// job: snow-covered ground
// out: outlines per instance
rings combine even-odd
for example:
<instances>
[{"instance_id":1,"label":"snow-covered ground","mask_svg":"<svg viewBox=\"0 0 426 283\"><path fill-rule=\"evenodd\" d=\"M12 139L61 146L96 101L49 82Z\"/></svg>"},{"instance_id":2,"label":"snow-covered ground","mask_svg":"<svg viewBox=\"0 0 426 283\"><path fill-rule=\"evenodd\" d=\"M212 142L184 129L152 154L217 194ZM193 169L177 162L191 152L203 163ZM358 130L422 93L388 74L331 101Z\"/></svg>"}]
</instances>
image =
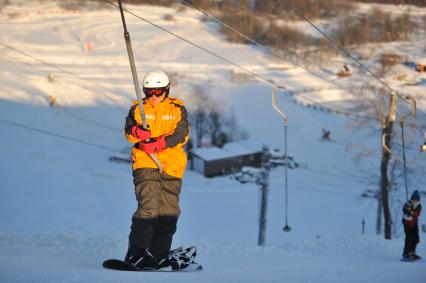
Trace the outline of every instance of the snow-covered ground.
<instances>
[{"instance_id":1,"label":"snow-covered ground","mask_svg":"<svg viewBox=\"0 0 426 283\"><path fill-rule=\"evenodd\" d=\"M196 244L199 248L198 261L204 265L204 271L197 273L123 273L102 269L101 264L105 258L123 258L126 250L131 216L136 206L134 197L130 165L109 162L108 158L129 147L120 131L134 94L119 14L116 9L71 11L60 9L55 3L34 1L14 1L0 12L0 161L0 282L285 282L421 282L426 276L425 261L411 264L399 262L403 244L401 227L397 225L397 238L388 242L375 234L376 202L359 197L371 180L352 162L356 149L348 148L349 143L378 148L377 137L368 137L368 131L352 131L351 121L337 115L299 106L291 98L280 93L277 101L289 117L289 152L298 162L308 164L308 168L289 171L289 220L292 230L289 234L282 231L284 215L283 168L279 167L271 172L266 247L257 247L259 189L255 185L241 184L226 177L207 179L195 172L187 171L181 196L182 213L173 246ZM190 109L192 101L187 94L193 85L202 85L208 94L222 103L226 109L233 108L238 121L254 141L274 147L283 148L284 131L281 117L271 108L271 87L263 83L252 81L241 83L231 82L233 67L127 14L128 25L140 78L146 70L159 68L169 71L175 78L171 94L185 99ZM286 85L290 89L334 108L345 107L353 97L344 90L350 87L327 72L321 74L332 82L325 82L294 66L277 72L276 63L255 48L228 43L210 25L199 21L199 14L188 10L177 12L173 9L148 6L125 6L134 12L243 66ZM321 128L331 129L333 142L321 142ZM48 104L49 95L56 96L61 107L51 109ZM377 171L379 161L376 155L365 162ZM421 232L420 255L426 256L425 234ZM420 95L426 88L424 82L415 87ZM361 235L363 217L366 222L366 235ZM173 13L173 21L165 21L164 16ZM47 80L50 72L54 81Z\"/></svg>"}]
</instances>

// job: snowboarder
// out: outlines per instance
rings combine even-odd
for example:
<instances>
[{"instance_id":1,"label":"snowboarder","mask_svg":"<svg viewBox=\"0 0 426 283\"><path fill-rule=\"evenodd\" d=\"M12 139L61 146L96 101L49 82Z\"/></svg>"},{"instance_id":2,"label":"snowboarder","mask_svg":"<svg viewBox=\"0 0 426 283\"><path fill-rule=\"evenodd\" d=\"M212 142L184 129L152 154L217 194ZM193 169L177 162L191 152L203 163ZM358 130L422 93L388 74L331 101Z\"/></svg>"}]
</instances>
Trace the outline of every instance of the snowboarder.
<instances>
[{"instance_id":1,"label":"snowboarder","mask_svg":"<svg viewBox=\"0 0 426 283\"><path fill-rule=\"evenodd\" d=\"M127 116L124 129L127 140L135 145L132 149L133 171L133 179L138 206L132 218L132 222L127 253L124 260L139 270L148 269L157 269L172 265L173 258L168 257L180 212L179 201L179 196L182 184L182 180L187 161L187 157L183 147L187 143L189 136L189 124L186 111L182 101L168 97L170 89L170 79L164 71L149 71L143 79L143 91L146 97L142 101L147 123L147 129L142 127L141 117L137 101L134 102ZM151 159L150 154L156 155L163 168L161 173L155 162Z\"/></svg>"},{"instance_id":2,"label":"snowboarder","mask_svg":"<svg viewBox=\"0 0 426 283\"><path fill-rule=\"evenodd\" d=\"M413 193L409 201L404 204L403 211L403 220L405 236L405 243L403 253L403 259L408 260L417 260L422 258L415 253L416 247L419 242L419 238L418 219L421 213L420 194L416 189Z\"/></svg>"}]
</instances>

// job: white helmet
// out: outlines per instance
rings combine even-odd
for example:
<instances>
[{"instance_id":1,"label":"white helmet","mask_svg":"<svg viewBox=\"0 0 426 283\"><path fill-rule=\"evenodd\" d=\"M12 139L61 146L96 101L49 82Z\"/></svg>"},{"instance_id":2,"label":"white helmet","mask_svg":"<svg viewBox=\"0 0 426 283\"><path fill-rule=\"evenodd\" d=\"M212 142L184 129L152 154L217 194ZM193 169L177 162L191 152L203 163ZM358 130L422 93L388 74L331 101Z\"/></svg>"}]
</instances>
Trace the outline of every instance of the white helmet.
<instances>
[{"instance_id":1,"label":"white helmet","mask_svg":"<svg viewBox=\"0 0 426 283\"><path fill-rule=\"evenodd\" d=\"M158 95L159 94L161 90L161 95L165 92L167 97L170 87L170 80L168 76L165 72L161 71L150 71L148 72L147 72L143 80L143 90L146 96ZM157 92L154 91L157 90Z\"/></svg>"}]
</instances>

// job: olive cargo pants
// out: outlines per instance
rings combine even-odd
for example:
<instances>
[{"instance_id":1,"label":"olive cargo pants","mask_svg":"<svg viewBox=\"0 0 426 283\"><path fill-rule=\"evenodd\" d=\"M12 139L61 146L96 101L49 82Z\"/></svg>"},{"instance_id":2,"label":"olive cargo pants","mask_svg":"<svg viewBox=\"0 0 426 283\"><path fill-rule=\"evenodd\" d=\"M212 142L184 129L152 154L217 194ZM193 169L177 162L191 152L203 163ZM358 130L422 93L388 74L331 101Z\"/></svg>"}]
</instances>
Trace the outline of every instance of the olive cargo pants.
<instances>
[{"instance_id":1,"label":"olive cargo pants","mask_svg":"<svg viewBox=\"0 0 426 283\"><path fill-rule=\"evenodd\" d=\"M144 168L135 170L133 174L136 198L138 203L138 207L132 218L132 223L129 238L129 244L142 249L148 248L151 253L157 258L163 258L167 256L171 248L172 240L173 236L176 231L177 221L180 213L179 202L179 196L182 185L182 179L165 174L160 174L158 169Z\"/></svg>"}]
</instances>

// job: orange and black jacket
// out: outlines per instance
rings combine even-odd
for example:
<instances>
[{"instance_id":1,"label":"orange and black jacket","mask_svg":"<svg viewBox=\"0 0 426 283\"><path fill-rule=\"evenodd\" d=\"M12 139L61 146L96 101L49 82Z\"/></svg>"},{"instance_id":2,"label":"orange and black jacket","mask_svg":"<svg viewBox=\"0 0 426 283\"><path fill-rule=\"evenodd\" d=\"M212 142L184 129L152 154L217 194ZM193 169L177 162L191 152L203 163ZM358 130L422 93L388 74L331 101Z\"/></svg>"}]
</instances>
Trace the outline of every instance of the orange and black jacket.
<instances>
[{"instance_id":1,"label":"orange and black jacket","mask_svg":"<svg viewBox=\"0 0 426 283\"><path fill-rule=\"evenodd\" d=\"M414 209L414 207L411 201L409 201L404 205L403 210L403 215L404 213L403 222L404 224L411 227L416 226L418 223L418 219L420 215L422 207L420 203Z\"/></svg>"},{"instance_id":2,"label":"orange and black jacket","mask_svg":"<svg viewBox=\"0 0 426 283\"><path fill-rule=\"evenodd\" d=\"M187 162L187 156L183 147L187 142L189 138L189 125L187 112L182 101L166 97L163 101L153 106L149 101L143 101L143 107L145 114L147 124L151 133L152 138L164 137L166 142L166 149L155 154L162 165L164 173L179 178L183 177ZM131 128L135 125L142 125L140 110L137 101L134 101L126 119L124 130L126 138L129 142L134 143L132 150L133 170L144 168L157 168L157 166L150 156L143 151L139 149L139 144L140 140L131 135Z\"/></svg>"}]
</instances>

